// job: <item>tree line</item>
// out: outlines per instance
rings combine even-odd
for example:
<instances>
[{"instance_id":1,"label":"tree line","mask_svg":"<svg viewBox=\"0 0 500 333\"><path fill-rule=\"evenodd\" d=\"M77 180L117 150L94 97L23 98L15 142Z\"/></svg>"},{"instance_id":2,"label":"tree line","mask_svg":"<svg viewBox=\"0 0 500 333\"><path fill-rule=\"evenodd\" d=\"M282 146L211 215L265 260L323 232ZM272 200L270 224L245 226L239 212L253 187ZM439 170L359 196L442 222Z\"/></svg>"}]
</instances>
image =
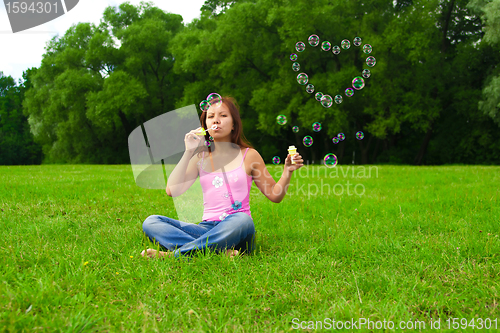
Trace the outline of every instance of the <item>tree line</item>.
<instances>
[{"instance_id":1,"label":"tree line","mask_svg":"<svg viewBox=\"0 0 500 333\"><path fill-rule=\"evenodd\" d=\"M181 15L167 13L145 2L137 6L127 3L105 9L100 24L80 23L73 26L62 36L49 41L40 67L27 70L17 85L11 77L0 76L0 164L75 163L129 163L127 137L133 129L150 119L179 107L199 103L211 92L234 96L240 105L245 135L269 164L275 154L284 158L288 145L295 144L308 161L318 163L327 152L336 154L340 163L471 164L495 164L500 162L500 72L499 32L500 8L497 1L477 0L400 0L396 1L284 0L207 0L201 11L201 17L184 26ZM343 96L343 102L325 108L297 82L296 75L306 72L316 91ZM313 33L337 46L344 39L350 40L351 46L337 55L309 45L307 39ZM371 69L364 88L349 98L342 92L363 69ZM377 65L367 68L363 44L371 44ZM296 72L292 70L291 53L297 53L301 70ZM305 135L313 136L314 144L307 149L301 142ZM332 138L342 131L347 137L335 145ZM300 40L307 46L303 52L296 52L295 45ZM279 125L275 118L281 114L287 117L286 125ZM323 124L320 132L314 132L310 126L315 122ZM362 37L361 47L353 46L353 37ZM357 131L364 132L364 140L354 138ZM292 126L299 126L299 132L292 131Z\"/></svg>"}]
</instances>

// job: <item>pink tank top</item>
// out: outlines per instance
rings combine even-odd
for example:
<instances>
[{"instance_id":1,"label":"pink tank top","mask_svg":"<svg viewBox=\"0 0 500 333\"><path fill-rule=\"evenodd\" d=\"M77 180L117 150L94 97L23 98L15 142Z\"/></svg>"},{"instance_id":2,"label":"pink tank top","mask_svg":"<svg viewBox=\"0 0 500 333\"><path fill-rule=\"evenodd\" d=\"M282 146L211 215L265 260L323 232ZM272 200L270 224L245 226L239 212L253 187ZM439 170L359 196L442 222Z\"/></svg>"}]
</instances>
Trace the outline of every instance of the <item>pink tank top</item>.
<instances>
[{"instance_id":1,"label":"pink tank top","mask_svg":"<svg viewBox=\"0 0 500 333\"><path fill-rule=\"evenodd\" d=\"M247 174L243 165L244 159L249 148L247 148L243 156L240 166L234 170L225 172L225 176L222 172L206 172L203 168L204 152L199 170L200 182L203 191L204 209L203 220L216 221L220 221L229 215L238 212L243 212L251 216L249 201L249 197L253 178ZM231 194L234 202L234 204L231 199Z\"/></svg>"}]
</instances>

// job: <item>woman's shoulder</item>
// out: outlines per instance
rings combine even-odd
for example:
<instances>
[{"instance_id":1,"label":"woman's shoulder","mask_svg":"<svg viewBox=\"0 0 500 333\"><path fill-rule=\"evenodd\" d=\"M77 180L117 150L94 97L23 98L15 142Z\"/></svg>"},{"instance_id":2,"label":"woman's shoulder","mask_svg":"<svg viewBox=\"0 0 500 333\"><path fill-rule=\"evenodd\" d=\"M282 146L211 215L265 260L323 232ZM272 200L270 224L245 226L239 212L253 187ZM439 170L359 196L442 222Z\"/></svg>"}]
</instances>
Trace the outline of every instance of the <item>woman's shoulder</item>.
<instances>
[{"instance_id":1,"label":"woman's shoulder","mask_svg":"<svg viewBox=\"0 0 500 333\"><path fill-rule=\"evenodd\" d=\"M246 154L244 160L245 169L246 173L250 176L252 176L253 172L253 170L258 162L260 157L260 154L253 148L242 148L242 155L243 153L244 155L246 150Z\"/></svg>"},{"instance_id":2,"label":"woman's shoulder","mask_svg":"<svg viewBox=\"0 0 500 333\"><path fill-rule=\"evenodd\" d=\"M241 149L244 154L247 149L247 151L246 156L250 158L251 157L255 157L260 156L260 155L256 149L250 147L248 148L243 148Z\"/></svg>"},{"instance_id":3,"label":"woman's shoulder","mask_svg":"<svg viewBox=\"0 0 500 333\"><path fill-rule=\"evenodd\" d=\"M252 163L258 163L262 161L264 161L263 160L260 154L256 149L252 148L248 148L245 160L249 165L252 165ZM247 149L247 148L243 148L246 149ZM243 152L244 154L244 149Z\"/></svg>"}]
</instances>

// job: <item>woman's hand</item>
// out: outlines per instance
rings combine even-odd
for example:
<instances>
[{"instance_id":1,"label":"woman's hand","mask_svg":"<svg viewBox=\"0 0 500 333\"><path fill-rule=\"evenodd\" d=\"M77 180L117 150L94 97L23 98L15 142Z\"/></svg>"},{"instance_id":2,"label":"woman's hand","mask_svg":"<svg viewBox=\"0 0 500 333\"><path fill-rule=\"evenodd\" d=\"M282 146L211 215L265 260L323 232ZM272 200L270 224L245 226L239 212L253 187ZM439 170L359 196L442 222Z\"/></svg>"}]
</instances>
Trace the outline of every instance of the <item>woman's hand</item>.
<instances>
[{"instance_id":1,"label":"woman's hand","mask_svg":"<svg viewBox=\"0 0 500 333\"><path fill-rule=\"evenodd\" d=\"M193 150L200 146L204 141L204 136L199 134L202 134L203 130L200 126L198 129L192 130L185 135L185 147L186 151L191 150Z\"/></svg>"},{"instance_id":2,"label":"woman's hand","mask_svg":"<svg viewBox=\"0 0 500 333\"><path fill-rule=\"evenodd\" d=\"M297 153L293 155L293 161L297 164L292 164L292 157L289 153L285 161L285 167L284 165L285 170L289 171L290 173L304 166L303 164L303 160L301 155Z\"/></svg>"}]
</instances>

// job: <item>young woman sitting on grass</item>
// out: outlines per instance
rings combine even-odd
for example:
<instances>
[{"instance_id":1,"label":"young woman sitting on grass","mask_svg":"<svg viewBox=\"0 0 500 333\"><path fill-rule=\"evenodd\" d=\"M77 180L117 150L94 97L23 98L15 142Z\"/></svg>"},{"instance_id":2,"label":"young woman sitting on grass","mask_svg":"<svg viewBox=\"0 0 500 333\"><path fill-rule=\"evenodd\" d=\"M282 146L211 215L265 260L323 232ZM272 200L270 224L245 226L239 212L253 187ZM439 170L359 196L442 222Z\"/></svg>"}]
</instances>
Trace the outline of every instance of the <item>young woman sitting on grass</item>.
<instances>
[{"instance_id":1,"label":"young woman sitting on grass","mask_svg":"<svg viewBox=\"0 0 500 333\"><path fill-rule=\"evenodd\" d=\"M239 112L234 99L230 97L224 97L217 103L212 103L209 109L201 115L200 120L203 128L209 129L205 137L212 136L214 140L208 148L204 144L203 129L199 128L186 134L185 139L185 152L168 179L166 190L167 195L174 197L181 195L194 183L199 175L203 192L204 210L202 221L198 224L183 222L168 217L157 215L150 216L143 222L143 230L150 240L156 240L160 246L169 251L157 251L152 248L141 252L142 256L157 257L188 255L194 251L209 248L218 252L226 251L227 255L232 257L245 250L249 253L253 250L255 229L250 210L249 199L252 179L261 192L272 202L278 203L283 200L293 172L303 166L302 155L296 154L292 157L296 164L292 164L291 156L287 155L282 175L277 184L268 171L260 154L244 138Z\"/></svg>"}]
</instances>

